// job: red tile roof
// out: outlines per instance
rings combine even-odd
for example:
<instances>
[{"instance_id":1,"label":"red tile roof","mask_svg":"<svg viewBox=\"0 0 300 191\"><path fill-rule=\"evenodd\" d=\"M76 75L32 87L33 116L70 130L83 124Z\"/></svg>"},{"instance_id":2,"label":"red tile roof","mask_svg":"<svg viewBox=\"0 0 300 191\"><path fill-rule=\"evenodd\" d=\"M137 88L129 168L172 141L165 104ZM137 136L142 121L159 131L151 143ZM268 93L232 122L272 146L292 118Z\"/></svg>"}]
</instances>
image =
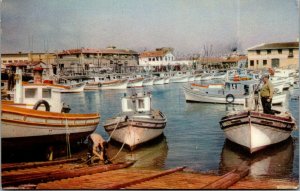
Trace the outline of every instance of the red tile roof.
<instances>
[{"instance_id":1,"label":"red tile roof","mask_svg":"<svg viewBox=\"0 0 300 191\"><path fill-rule=\"evenodd\" d=\"M161 57L165 56L165 55L168 51L161 50L159 51L150 51L142 52L140 55L141 58L152 57Z\"/></svg>"},{"instance_id":2,"label":"red tile roof","mask_svg":"<svg viewBox=\"0 0 300 191\"><path fill-rule=\"evenodd\" d=\"M130 50L122 49L109 49L111 48L105 49L96 49L88 48L85 48L81 49L75 49L63 50L63 51L58 53L58 55L63 55L82 54L80 53L87 54L105 54L131 54L129 55L135 54L137 55L138 53L134 51Z\"/></svg>"},{"instance_id":3,"label":"red tile roof","mask_svg":"<svg viewBox=\"0 0 300 191\"><path fill-rule=\"evenodd\" d=\"M252 50L259 50L276 49L293 48L299 48L299 42L282 42L278 43L270 43L258 45L254 47L247 49L251 51Z\"/></svg>"}]
</instances>

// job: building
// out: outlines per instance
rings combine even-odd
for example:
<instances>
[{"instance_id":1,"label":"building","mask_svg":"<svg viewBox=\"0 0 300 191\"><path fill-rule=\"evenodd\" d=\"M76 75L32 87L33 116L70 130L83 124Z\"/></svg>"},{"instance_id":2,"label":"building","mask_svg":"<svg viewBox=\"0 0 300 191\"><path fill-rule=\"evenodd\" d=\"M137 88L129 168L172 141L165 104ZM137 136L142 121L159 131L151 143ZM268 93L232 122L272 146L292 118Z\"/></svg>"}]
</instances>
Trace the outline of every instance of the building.
<instances>
[{"instance_id":1,"label":"building","mask_svg":"<svg viewBox=\"0 0 300 191\"><path fill-rule=\"evenodd\" d=\"M65 70L66 71L74 71L80 73L81 71L96 70L102 68L111 68L115 70L115 72L127 72L131 70L131 68L138 66L138 53L132 50L116 49L116 47L109 47L105 49L96 49L86 48L76 49L64 50L58 53L56 61L58 67L61 71Z\"/></svg>"},{"instance_id":2,"label":"building","mask_svg":"<svg viewBox=\"0 0 300 191\"><path fill-rule=\"evenodd\" d=\"M158 48L154 51L146 51L141 53L139 57L139 65L148 70L157 71L176 70L180 70L186 68L190 68L194 66L195 64L195 59L177 58L173 55L174 48L165 47L161 48Z\"/></svg>"},{"instance_id":3,"label":"building","mask_svg":"<svg viewBox=\"0 0 300 191\"><path fill-rule=\"evenodd\" d=\"M17 53L9 53L1 54L1 66L6 66L4 65L15 63L22 62L26 63L25 62L31 63L32 62L43 62L47 64L53 64L55 63L55 59L56 57L54 53L36 53L32 52L26 53L19 52Z\"/></svg>"},{"instance_id":4,"label":"building","mask_svg":"<svg viewBox=\"0 0 300 191\"><path fill-rule=\"evenodd\" d=\"M139 64L140 66L149 67L164 66L171 65L175 58L173 54L173 48L167 48L163 47L165 48L158 48L154 51L148 51L142 52L139 56Z\"/></svg>"},{"instance_id":5,"label":"building","mask_svg":"<svg viewBox=\"0 0 300 191\"><path fill-rule=\"evenodd\" d=\"M198 62L202 69L222 69L239 68L243 68L246 66L247 62L247 56L243 55L229 55L231 56L219 57L206 57L198 59L197 63Z\"/></svg>"},{"instance_id":6,"label":"building","mask_svg":"<svg viewBox=\"0 0 300 191\"><path fill-rule=\"evenodd\" d=\"M274 68L297 68L299 67L298 62L299 64L299 42L282 42L278 43L271 43L258 45L248 49L248 68L251 69Z\"/></svg>"}]
</instances>

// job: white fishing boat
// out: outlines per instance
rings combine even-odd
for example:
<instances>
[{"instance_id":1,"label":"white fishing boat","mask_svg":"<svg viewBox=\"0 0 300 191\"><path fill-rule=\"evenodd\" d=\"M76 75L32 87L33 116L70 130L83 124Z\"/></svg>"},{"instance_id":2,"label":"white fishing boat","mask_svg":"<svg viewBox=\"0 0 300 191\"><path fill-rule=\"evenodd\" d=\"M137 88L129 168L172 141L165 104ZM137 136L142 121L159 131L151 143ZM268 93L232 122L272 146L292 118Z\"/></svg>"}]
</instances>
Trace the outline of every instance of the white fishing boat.
<instances>
[{"instance_id":1,"label":"white fishing boat","mask_svg":"<svg viewBox=\"0 0 300 191\"><path fill-rule=\"evenodd\" d=\"M121 143L126 144L132 150L138 145L144 143L157 137L162 134L164 129L166 125L167 120L165 116L161 111L152 109L151 104L151 94L140 93L130 96L125 95L122 99L122 113L115 117L107 119L104 126L105 130L110 136L114 140Z\"/></svg>"},{"instance_id":2,"label":"white fishing boat","mask_svg":"<svg viewBox=\"0 0 300 191\"><path fill-rule=\"evenodd\" d=\"M291 114L282 107L278 108L277 109L274 115L270 114L266 114L262 112L262 107L254 104L255 103L252 98L248 99L245 99L245 109L241 111L230 113L221 119L220 124L221 128L224 132L227 139L242 146L247 149L251 153L253 153L271 145L281 142L289 138L293 130L297 129L295 120ZM258 98L255 99L259 100Z\"/></svg>"},{"instance_id":3,"label":"white fishing boat","mask_svg":"<svg viewBox=\"0 0 300 191\"><path fill-rule=\"evenodd\" d=\"M140 77L136 77L138 78L129 78L128 85L126 86L130 88L133 87L142 87L143 86L143 82L144 78Z\"/></svg>"},{"instance_id":4,"label":"white fishing boat","mask_svg":"<svg viewBox=\"0 0 300 191\"><path fill-rule=\"evenodd\" d=\"M295 148L292 137L290 137L285 141L279 144L270 147L266 149L262 152L255 153L255 155L250 157L249 156L248 152L243 152L240 147L240 146L227 140L226 140L222 150L221 156L220 158L221 160L219 164L220 173L224 174L233 170L239 167L244 166L249 168L249 172L248 176L255 177L269 176L274 177L283 176L287 177L293 174L293 170L294 152Z\"/></svg>"},{"instance_id":5,"label":"white fishing boat","mask_svg":"<svg viewBox=\"0 0 300 191\"><path fill-rule=\"evenodd\" d=\"M195 76L194 75L190 75L188 78L188 81L191 82L195 81Z\"/></svg>"},{"instance_id":6,"label":"white fishing boat","mask_svg":"<svg viewBox=\"0 0 300 191\"><path fill-rule=\"evenodd\" d=\"M99 122L100 118L99 114L69 114L70 109L67 105L61 102L61 93L57 91L57 86L49 84L22 84L21 70L17 70L17 78L13 101L2 101L1 108L1 131L2 147L6 149L12 147L16 147L27 148L24 146L34 146L40 144L47 144L66 143L66 139L71 144L79 140L83 140L91 133L95 130Z\"/></svg>"},{"instance_id":7,"label":"white fishing boat","mask_svg":"<svg viewBox=\"0 0 300 191\"><path fill-rule=\"evenodd\" d=\"M244 98L250 95L254 91L258 84L256 80L255 81L251 80L246 80L248 81L226 82L225 81L225 85L221 84L217 84L201 85L193 83L183 86L186 101L191 102L217 103L224 104L228 103L235 104L244 104ZM274 94L272 101L272 104L283 104L286 100L286 94Z\"/></svg>"},{"instance_id":8,"label":"white fishing boat","mask_svg":"<svg viewBox=\"0 0 300 191\"><path fill-rule=\"evenodd\" d=\"M107 76L103 76L101 77L94 77L86 83L85 90L99 90L116 89L126 89L128 84L128 80L126 79L122 79L112 78Z\"/></svg>"},{"instance_id":9,"label":"white fishing boat","mask_svg":"<svg viewBox=\"0 0 300 191\"><path fill-rule=\"evenodd\" d=\"M153 84L156 85L161 85L165 84L165 79L162 77L154 77L154 81Z\"/></svg>"},{"instance_id":10,"label":"white fishing boat","mask_svg":"<svg viewBox=\"0 0 300 191\"><path fill-rule=\"evenodd\" d=\"M143 82L143 86L152 86L154 83L154 79L151 77L147 77L149 78L144 78Z\"/></svg>"},{"instance_id":11,"label":"white fishing boat","mask_svg":"<svg viewBox=\"0 0 300 191\"><path fill-rule=\"evenodd\" d=\"M79 83L78 83L66 85L61 84L62 86L63 87L56 90L57 91L61 93L76 93L83 92L86 85L86 83L85 82L81 82Z\"/></svg>"}]
</instances>

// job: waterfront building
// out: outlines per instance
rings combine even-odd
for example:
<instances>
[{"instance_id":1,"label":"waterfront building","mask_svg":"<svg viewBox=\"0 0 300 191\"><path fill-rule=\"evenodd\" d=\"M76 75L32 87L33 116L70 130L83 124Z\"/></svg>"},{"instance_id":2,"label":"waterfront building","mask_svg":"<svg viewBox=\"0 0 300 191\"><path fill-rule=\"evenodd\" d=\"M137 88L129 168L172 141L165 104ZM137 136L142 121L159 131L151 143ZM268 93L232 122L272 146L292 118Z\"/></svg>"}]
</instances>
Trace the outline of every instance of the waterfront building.
<instances>
[{"instance_id":1,"label":"waterfront building","mask_svg":"<svg viewBox=\"0 0 300 191\"><path fill-rule=\"evenodd\" d=\"M138 65L138 53L134 51L125 49L116 49L116 47L109 47L105 49L98 49L86 48L76 49L64 50L58 53L56 60L57 66L61 71L68 72L83 73L87 71L103 69L111 69L117 72L128 72Z\"/></svg>"},{"instance_id":2,"label":"waterfront building","mask_svg":"<svg viewBox=\"0 0 300 191\"><path fill-rule=\"evenodd\" d=\"M231 56L217 57L203 57L198 59L198 63L200 64L202 69L222 69L239 68L243 68L246 66L247 60L247 56L243 55L229 55Z\"/></svg>"},{"instance_id":3,"label":"waterfront building","mask_svg":"<svg viewBox=\"0 0 300 191\"><path fill-rule=\"evenodd\" d=\"M251 69L273 68L298 68L299 58L299 42L281 42L279 43L272 43L262 44L252 47L248 49L248 68Z\"/></svg>"},{"instance_id":4,"label":"waterfront building","mask_svg":"<svg viewBox=\"0 0 300 191\"><path fill-rule=\"evenodd\" d=\"M20 52L16 53L7 53L1 54L1 66L4 67L9 64L22 62L23 63L42 62L48 64L54 64L55 60L56 57L54 53L31 52L27 53Z\"/></svg>"},{"instance_id":5,"label":"waterfront building","mask_svg":"<svg viewBox=\"0 0 300 191\"><path fill-rule=\"evenodd\" d=\"M174 49L169 47L164 47L162 48L158 48L154 51L147 51L140 53L139 58L139 65L145 69L148 70L157 71L176 70L180 70L184 68L190 68L194 66L195 67L195 59L177 58L173 55Z\"/></svg>"}]
</instances>

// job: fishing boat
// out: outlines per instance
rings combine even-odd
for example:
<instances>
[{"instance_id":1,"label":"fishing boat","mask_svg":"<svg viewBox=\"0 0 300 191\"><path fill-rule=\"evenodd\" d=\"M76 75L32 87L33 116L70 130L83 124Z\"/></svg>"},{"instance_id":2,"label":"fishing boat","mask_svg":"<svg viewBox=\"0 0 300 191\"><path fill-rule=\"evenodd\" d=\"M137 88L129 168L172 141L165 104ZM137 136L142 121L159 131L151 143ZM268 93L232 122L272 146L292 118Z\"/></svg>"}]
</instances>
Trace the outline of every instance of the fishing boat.
<instances>
[{"instance_id":1,"label":"fishing boat","mask_svg":"<svg viewBox=\"0 0 300 191\"><path fill-rule=\"evenodd\" d=\"M137 78L129 78L129 81L127 87L142 87L143 86L143 82L144 78L140 77L135 77Z\"/></svg>"},{"instance_id":2,"label":"fishing boat","mask_svg":"<svg viewBox=\"0 0 300 191\"><path fill-rule=\"evenodd\" d=\"M281 143L270 147L265 149L264 152L259 152L254 155L249 157L249 153L241 150L240 146L235 144L228 140L225 141L221 154L220 158L221 160L219 164L219 173L224 174L242 166L249 167L249 172L248 176L255 177L253 178L265 176L280 177L286 176L285 177L292 175L293 169L294 152L295 148L293 144L293 139L294 138L290 137Z\"/></svg>"},{"instance_id":3,"label":"fishing boat","mask_svg":"<svg viewBox=\"0 0 300 191\"><path fill-rule=\"evenodd\" d=\"M115 89L126 89L128 84L128 79L121 79L113 78L106 76L108 77L95 77L91 80L88 81L84 89L87 90L98 90Z\"/></svg>"},{"instance_id":4,"label":"fishing boat","mask_svg":"<svg viewBox=\"0 0 300 191\"><path fill-rule=\"evenodd\" d=\"M255 103L259 103L257 95L253 103L253 98L245 99L245 108L241 111L230 113L221 119L220 124L221 128L224 132L227 139L242 146L247 149L251 153L253 153L269 146L283 141L289 138L293 130L297 129L295 120L291 114L282 107L278 108L273 112L276 114L267 114L263 113L262 109L261 104L253 104Z\"/></svg>"},{"instance_id":5,"label":"fishing boat","mask_svg":"<svg viewBox=\"0 0 300 191\"><path fill-rule=\"evenodd\" d=\"M154 79L151 77L146 77L148 78L144 78L143 82L143 86L152 86L154 83Z\"/></svg>"},{"instance_id":6,"label":"fishing boat","mask_svg":"<svg viewBox=\"0 0 300 191\"><path fill-rule=\"evenodd\" d=\"M186 72L180 72L179 70L179 72L171 74L170 77L170 82L173 83L184 83L189 81L189 75L186 74Z\"/></svg>"},{"instance_id":7,"label":"fishing boat","mask_svg":"<svg viewBox=\"0 0 300 191\"><path fill-rule=\"evenodd\" d=\"M136 148L136 146L151 140L157 137L162 134L167 122L165 115L159 110L154 110L151 106L151 93L139 93L129 96L125 95L122 99L122 113L115 117L107 119L104 126L105 130L113 140L125 144L132 150Z\"/></svg>"},{"instance_id":8,"label":"fishing boat","mask_svg":"<svg viewBox=\"0 0 300 191\"><path fill-rule=\"evenodd\" d=\"M224 84L216 84L202 85L194 83L183 86L184 90L185 98L187 102L195 102L214 103L227 104L225 103L238 104L244 104L244 98L248 96L255 91L256 87L258 86L258 82L255 80L246 80L244 81L229 81ZM286 100L286 94L274 94L272 101L272 104L283 104Z\"/></svg>"},{"instance_id":9,"label":"fishing boat","mask_svg":"<svg viewBox=\"0 0 300 191\"><path fill-rule=\"evenodd\" d=\"M165 84L165 78L161 77L154 77L154 81L153 84L156 85L161 85Z\"/></svg>"},{"instance_id":10,"label":"fishing boat","mask_svg":"<svg viewBox=\"0 0 300 191\"><path fill-rule=\"evenodd\" d=\"M61 93L76 93L83 92L86 85L86 83L85 82L81 82L79 83L72 84L66 85L62 85L61 87L63 88L57 88L59 89L55 90Z\"/></svg>"},{"instance_id":11,"label":"fishing boat","mask_svg":"<svg viewBox=\"0 0 300 191\"><path fill-rule=\"evenodd\" d=\"M57 91L57 87L53 86L50 84L22 84L21 70L17 70L17 78L13 101L2 101L1 114L1 136L3 148L17 147L21 148L25 146L34 146L39 144L66 143L66 139L71 144L79 140L83 140L94 131L99 123L100 118L99 114L75 114L67 113L71 110L66 104L61 102L61 93Z\"/></svg>"}]
</instances>

